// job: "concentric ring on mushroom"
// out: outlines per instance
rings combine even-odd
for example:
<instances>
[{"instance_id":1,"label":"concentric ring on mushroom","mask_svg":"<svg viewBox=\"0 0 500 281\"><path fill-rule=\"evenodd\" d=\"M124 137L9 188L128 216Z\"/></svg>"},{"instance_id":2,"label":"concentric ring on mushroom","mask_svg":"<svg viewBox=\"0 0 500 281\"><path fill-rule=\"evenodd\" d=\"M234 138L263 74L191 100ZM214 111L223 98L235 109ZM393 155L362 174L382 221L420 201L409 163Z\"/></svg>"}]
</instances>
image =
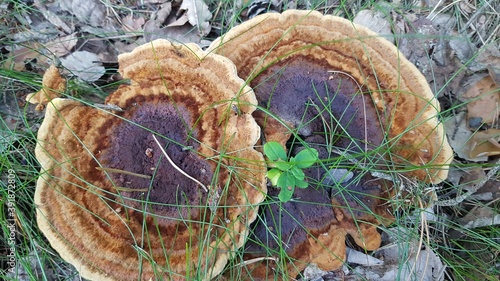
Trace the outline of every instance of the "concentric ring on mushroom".
<instances>
[{"instance_id":1,"label":"concentric ring on mushroom","mask_svg":"<svg viewBox=\"0 0 500 281\"><path fill-rule=\"evenodd\" d=\"M256 219L259 204L266 195L264 157L253 148L260 135L260 129L251 115L255 108L256 102L254 94L237 75L233 64L225 58L214 54L207 54L194 44L179 45L163 40L157 40L136 48L133 52L119 56L120 72L130 83L121 86L107 98L103 107L85 105L77 100L57 98L48 102L45 118L39 130L36 155L42 166L42 173L38 181L35 196L37 207L37 223L55 250L66 260L74 265L84 278L97 280L209 280L222 271L232 253L242 246L247 236L249 224Z\"/></svg>"},{"instance_id":2,"label":"concentric ring on mushroom","mask_svg":"<svg viewBox=\"0 0 500 281\"><path fill-rule=\"evenodd\" d=\"M247 266L227 272L228 276L245 280L270 280L295 278L309 263L316 263L322 270L332 270L342 266L345 256L345 237L347 233L357 245L366 250L373 250L380 246L380 235L377 231L377 226L391 221L392 216L388 202L398 190L394 188L393 178L402 177L427 183L439 183L447 177L449 164L453 156L439 119L439 105L422 74L397 51L396 47L374 32L342 18L322 15L315 11L288 10L281 14L271 13L258 16L233 28L210 45L209 51L226 56L235 63L239 74L254 90L260 107L253 114L264 132L262 142L277 141L287 148L290 158L306 147L316 148L320 155L320 162L305 171L309 185L307 189L296 189L291 202L283 203L276 199L276 188L270 186L267 200L263 204L259 218L254 224L244 256Z\"/></svg>"}]
</instances>

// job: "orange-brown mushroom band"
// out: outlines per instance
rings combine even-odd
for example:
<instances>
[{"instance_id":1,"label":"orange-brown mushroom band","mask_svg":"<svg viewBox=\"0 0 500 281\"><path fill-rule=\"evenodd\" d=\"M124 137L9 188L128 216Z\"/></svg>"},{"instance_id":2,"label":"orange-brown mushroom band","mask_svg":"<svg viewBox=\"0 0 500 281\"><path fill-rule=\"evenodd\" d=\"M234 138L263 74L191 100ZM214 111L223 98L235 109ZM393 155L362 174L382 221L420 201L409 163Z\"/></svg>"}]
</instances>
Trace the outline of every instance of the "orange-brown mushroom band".
<instances>
[{"instance_id":1,"label":"orange-brown mushroom band","mask_svg":"<svg viewBox=\"0 0 500 281\"><path fill-rule=\"evenodd\" d=\"M262 155L253 148L260 135L260 129L251 115L255 108L256 101L253 93L236 74L234 67L227 59L217 55L207 55L194 44L178 45L159 39L137 48L133 52L119 57L120 73L131 80L130 85L123 85L106 99L106 108L90 106L69 99L54 99L48 105L45 119L39 131L36 155L42 165L42 175L38 181L35 197L39 227L62 257L73 264L85 278L96 280L206 280L220 273L232 252L242 246L247 235L249 224L256 219L258 207L266 195L265 176L266 170ZM160 141L160 148L153 135Z\"/></svg>"},{"instance_id":2,"label":"orange-brown mushroom band","mask_svg":"<svg viewBox=\"0 0 500 281\"><path fill-rule=\"evenodd\" d=\"M281 14L272 13L261 15L233 28L227 33L212 43L209 50L225 56L234 62L241 77L248 80L255 92L260 106L268 110L264 113L257 111L255 117L266 120L258 122L264 126L264 132L273 140L286 141L290 134L290 127L302 135L315 133L305 126L311 118L306 111L315 109L321 112L337 107L341 114L349 114L350 103L363 105L354 109L364 119L362 128L355 128L360 131L379 126L384 132L384 142L391 152L391 160L402 169L410 170L406 174L435 184L446 178L452 153L438 119L439 105L422 74L398 52L395 46L368 29L341 18L332 16L324 16L314 11L289 10ZM378 139L369 132L362 132L361 142L377 144ZM345 92L344 87L349 86L358 92ZM338 127L353 131L340 121ZM365 99L358 97L361 93L370 98ZM316 97L324 99L327 93L326 100L318 101ZM326 124L335 122L326 119ZM349 100L349 95L356 96ZM308 109L303 109L305 103ZM336 130L331 126L330 131Z\"/></svg>"},{"instance_id":3,"label":"orange-brown mushroom band","mask_svg":"<svg viewBox=\"0 0 500 281\"><path fill-rule=\"evenodd\" d=\"M315 263L325 270L338 269L345 257L345 235L349 234L358 245L367 250L373 250L379 247L381 239L376 226L393 218L388 211L387 201L393 194L393 182L371 176L370 171L385 170L403 172L407 176L427 182L439 183L446 178L452 153L438 119L439 105L422 74L396 50L395 46L368 29L341 18L322 15L318 12L289 10L281 14L270 13L256 17L234 28L211 44L209 50L227 57L235 63L240 77L245 78L255 91L260 108L253 113L257 122L262 126L266 141L277 141L290 148L290 156L294 156L303 143L318 150L321 162L305 171L309 184L306 190L295 190L292 201L284 204L269 199L262 211L261 220L256 222L244 255L246 266L228 272L228 276L249 280L269 280L294 278L310 263ZM328 179L340 165L349 170L353 179ZM271 188L268 195L276 195L278 190Z\"/></svg>"}]
</instances>

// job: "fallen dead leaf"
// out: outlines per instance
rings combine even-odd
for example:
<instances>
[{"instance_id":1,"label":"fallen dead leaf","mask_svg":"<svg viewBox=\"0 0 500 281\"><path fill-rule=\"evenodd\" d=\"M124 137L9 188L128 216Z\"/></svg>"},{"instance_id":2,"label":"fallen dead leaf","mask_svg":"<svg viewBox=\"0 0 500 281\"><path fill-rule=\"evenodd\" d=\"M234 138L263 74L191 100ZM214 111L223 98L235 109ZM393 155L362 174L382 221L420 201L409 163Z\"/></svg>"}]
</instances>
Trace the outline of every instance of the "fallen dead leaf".
<instances>
[{"instance_id":1,"label":"fallen dead leaf","mask_svg":"<svg viewBox=\"0 0 500 281\"><path fill-rule=\"evenodd\" d=\"M500 73L500 42L496 41L492 42L492 43L482 46L477 53L477 55L475 58L468 66L471 71L480 71L484 70L489 66L494 66Z\"/></svg>"},{"instance_id":2,"label":"fallen dead leaf","mask_svg":"<svg viewBox=\"0 0 500 281\"><path fill-rule=\"evenodd\" d=\"M76 45L78 41L77 34L78 33L74 33L69 35L61 37L60 37L52 41L45 44L45 46L49 51L49 52L57 57L61 57L67 55Z\"/></svg>"},{"instance_id":3,"label":"fallen dead leaf","mask_svg":"<svg viewBox=\"0 0 500 281\"><path fill-rule=\"evenodd\" d=\"M94 27L102 26L106 17L106 8L102 2L95 0L62 0L59 2L62 10L66 11L74 15L80 22L89 24Z\"/></svg>"},{"instance_id":4,"label":"fallen dead leaf","mask_svg":"<svg viewBox=\"0 0 500 281\"><path fill-rule=\"evenodd\" d=\"M167 27L182 26L186 24L189 20L187 14L183 14L182 16L173 22L167 25Z\"/></svg>"},{"instance_id":5,"label":"fallen dead leaf","mask_svg":"<svg viewBox=\"0 0 500 281\"><path fill-rule=\"evenodd\" d=\"M145 23L145 18L141 16L134 18L133 14L129 14L121 19L122 27L124 31L129 32L140 32L143 30L143 26Z\"/></svg>"},{"instance_id":6,"label":"fallen dead leaf","mask_svg":"<svg viewBox=\"0 0 500 281\"><path fill-rule=\"evenodd\" d=\"M49 22L58 28L62 30L67 34L69 34L73 32L74 28L70 27L53 12L47 9L44 4L41 0L35 0L34 3L35 7L38 8L38 9Z\"/></svg>"},{"instance_id":7,"label":"fallen dead leaf","mask_svg":"<svg viewBox=\"0 0 500 281\"><path fill-rule=\"evenodd\" d=\"M51 65L48 62L49 58L44 54L44 48L40 44L36 43L32 43L13 50L10 54L8 58L0 64L1 67L7 69L11 69L19 71L25 70L26 63L30 61L36 60L38 66L43 68L47 68Z\"/></svg>"},{"instance_id":8,"label":"fallen dead leaf","mask_svg":"<svg viewBox=\"0 0 500 281\"><path fill-rule=\"evenodd\" d=\"M71 54L65 58L60 59L62 64L71 74L76 76L82 80L88 82L93 82L100 78L105 72L105 68L100 64L99 58L96 54L86 51L78 51Z\"/></svg>"},{"instance_id":9,"label":"fallen dead leaf","mask_svg":"<svg viewBox=\"0 0 500 281\"><path fill-rule=\"evenodd\" d=\"M498 121L500 110L500 86L495 82L491 76L487 75L470 85L466 92L461 97L470 101L467 103L468 119L476 118L480 118L482 124L492 125L499 122Z\"/></svg>"},{"instance_id":10,"label":"fallen dead leaf","mask_svg":"<svg viewBox=\"0 0 500 281\"><path fill-rule=\"evenodd\" d=\"M472 137L469 141L470 145L470 150L469 157L473 158L485 156L491 156L500 155L500 129L490 129L488 130L475 132Z\"/></svg>"},{"instance_id":11,"label":"fallen dead leaf","mask_svg":"<svg viewBox=\"0 0 500 281\"><path fill-rule=\"evenodd\" d=\"M185 11L189 22L192 26L196 26L201 36L205 36L210 32L211 28L209 21L212 17L212 13L210 11L208 6L201 0L184 0L178 10Z\"/></svg>"},{"instance_id":12,"label":"fallen dead leaf","mask_svg":"<svg viewBox=\"0 0 500 281\"><path fill-rule=\"evenodd\" d=\"M386 15L379 11L367 10L360 10L353 20L354 23L362 25L366 27L379 34L384 35L384 37L391 42L394 43L394 37L392 36L392 32L391 25L387 19Z\"/></svg>"},{"instance_id":13,"label":"fallen dead leaf","mask_svg":"<svg viewBox=\"0 0 500 281\"><path fill-rule=\"evenodd\" d=\"M448 40L442 38L454 38L452 39L467 41L463 36L453 36L453 28L456 24L456 20L453 16L446 14L438 14L431 20L421 15L417 16L417 19L410 22L405 22L405 29L404 36L399 37L398 47L405 57L415 64L426 79L434 92L439 97L446 93L454 93L459 90L460 82L465 73L464 71L460 71L461 67L461 63L456 55L454 56Z\"/></svg>"},{"instance_id":14,"label":"fallen dead leaf","mask_svg":"<svg viewBox=\"0 0 500 281\"><path fill-rule=\"evenodd\" d=\"M454 117L449 119L444 122L445 129L450 145L455 153L461 158L470 161L476 162L480 162L487 161L489 157L485 156L470 157L471 145L469 141L472 137L473 134L470 130L467 125L466 114L465 112L460 112Z\"/></svg>"},{"instance_id":15,"label":"fallen dead leaf","mask_svg":"<svg viewBox=\"0 0 500 281\"><path fill-rule=\"evenodd\" d=\"M487 226L498 225L500 224L500 215L497 211L490 207L481 206L474 209L462 218L458 219L458 223L464 227L470 229Z\"/></svg>"}]
</instances>

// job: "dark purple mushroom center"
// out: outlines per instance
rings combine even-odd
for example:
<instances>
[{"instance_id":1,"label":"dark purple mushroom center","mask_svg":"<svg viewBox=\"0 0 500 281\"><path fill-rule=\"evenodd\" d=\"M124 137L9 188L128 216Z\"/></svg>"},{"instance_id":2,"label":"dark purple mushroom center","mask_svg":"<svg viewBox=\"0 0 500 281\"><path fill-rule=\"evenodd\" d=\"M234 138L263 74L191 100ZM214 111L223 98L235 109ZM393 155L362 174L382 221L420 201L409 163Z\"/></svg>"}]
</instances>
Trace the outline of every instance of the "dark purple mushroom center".
<instances>
[{"instance_id":1,"label":"dark purple mushroom center","mask_svg":"<svg viewBox=\"0 0 500 281\"><path fill-rule=\"evenodd\" d=\"M111 179L118 188L127 206L140 211L146 210L166 219L178 218L193 219L200 217L200 210L206 206L206 192L199 185L175 168L166 158L152 136L153 131L164 137L156 136L170 158L178 168L208 187L214 174L209 164L196 153L199 144L196 140L198 130L190 128L193 123L192 117L188 110L182 105L175 106L165 102L146 102L128 109L123 116L126 120L121 121L114 129L109 141L110 145L104 152L100 160L106 168L117 169L152 177L147 179L136 176L118 172L110 173Z\"/></svg>"},{"instance_id":2,"label":"dark purple mushroom center","mask_svg":"<svg viewBox=\"0 0 500 281\"><path fill-rule=\"evenodd\" d=\"M343 183L325 184L328 171L331 167L338 164L338 154L332 153L328 146L333 146L352 154L368 151L381 145L384 139L384 134L380 125L381 118L366 89L356 83L347 73L335 72L325 62L313 61L298 55L279 62L269 67L252 80L251 84L254 89L260 106L294 127L297 133L308 145L318 150L322 165L316 165L305 170L306 177L310 186L305 189L295 188L292 202L282 203L275 201L280 189L272 187L268 190L269 199L260 210L261 218L254 225L245 252L248 258L260 256L277 256L282 248L291 256L300 256L308 247L307 236L316 236L329 229L330 225L338 223L333 212L332 197L346 208L353 208L356 215L365 215L370 208L375 208L379 201L372 199L386 188L362 180L364 176L355 171L355 179ZM302 149L296 142L293 146L287 148L292 150L292 157ZM364 157L374 157L367 152ZM262 111L258 115L262 117Z\"/></svg>"},{"instance_id":3,"label":"dark purple mushroom center","mask_svg":"<svg viewBox=\"0 0 500 281\"><path fill-rule=\"evenodd\" d=\"M357 146L360 151L366 143L372 146L378 146L382 141L384 135L380 127L379 116L370 96L366 93L366 89L360 87L348 73L336 72L324 62L314 61L302 56L293 56L292 58L283 60L270 66L256 77L251 83L257 97L259 105L295 127L297 133L303 137L314 135L325 135L334 134L335 145L344 148Z\"/></svg>"}]
</instances>

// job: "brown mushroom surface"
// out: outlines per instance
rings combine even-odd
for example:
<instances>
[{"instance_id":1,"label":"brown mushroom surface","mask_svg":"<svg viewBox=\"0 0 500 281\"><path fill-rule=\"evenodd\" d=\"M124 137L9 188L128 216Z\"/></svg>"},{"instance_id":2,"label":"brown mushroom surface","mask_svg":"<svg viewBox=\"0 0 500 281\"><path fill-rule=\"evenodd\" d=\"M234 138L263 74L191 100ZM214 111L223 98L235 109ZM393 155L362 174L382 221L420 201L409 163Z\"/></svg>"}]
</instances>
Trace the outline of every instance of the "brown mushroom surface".
<instances>
[{"instance_id":1,"label":"brown mushroom surface","mask_svg":"<svg viewBox=\"0 0 500 281\"><path fill-rule=\"evenodd\" d=\"M256 218L259 205L266 195L264 158L253 147L260 135L260 129L252 117L256 102L254 94L236 74L234 66L226 58L213 54L207 54L194 44L179 45L163 40L157 40L139 47L130 53L119 56L120 73L131 81L130 85L122 85L105 100L110 110L85 105L77 101L65 99L55 99L48 104L45 118L39 130L36 155L42 167L35 194L38 225L52 245L64 259L73 264L84 278L96 280L208 280L221 272L232 252L242 246L247 236L249 224ZM166 152L165 156L153 137L154 133ZM196 179L201 185L188 177Z\"/></svg>"},{"instance_id":2,"label":"brown mushroom surface","mask_svg":"<svg viewBox=\"0 0 500 281\"><path fill-rule=\"evenodd\" d=\"M392 183L382 179L375 179L371 175L357 171L351 180L327 182L327 176L323 167L316 165L304 171L310 185L307 189L296 188L291 201L283 203L276 199L280 189L272 187L268 190L269 199L262 204L259 217L254 223L249 239L245 245L243 258L248 265L229 271L225 275L232 280L289 280L296 277L308 264L313 263L324 270L339 269L345 259L346 251L345 240L348 233L356 244L367 250L375 250L380 246L381 237L377 229L378 224L391 222L393 218L385 205L392 192ZM322 160L328 158L328 152L321 137L314 136L306 139L308 146L317 149ZM303 148L299 147L293 153L294 155Z\"/></svg>"},{"instance_id":3,"label":"brown mushroom surface","mask_svg":"<svg viewBox=\"0 0 500 281\"><path fill-rule=\"evenodd\" d=\"M288 10L281 14L271 13L258 16L234 28L211 44L209 50L225 56L234 62L241 77L248 80L255 92L260 106L268 110L254 112L266 135L283 143L290 137L291 130L282 127L286 124L305 137L314 134L317 125L310 124L311 116L319 116L312 110L317 106L322 110L331 107L335 117L346 116L338 122L338 127L354 134L350 139L357 139L364 144L360 147L378 146L380 139L374 139L368 128L380 127L385 133L383 142L390 150L390 160L408 170L407 175L438 184L447 177L448 165L452 158L452 152L437 117L440 107L425 79L415 66L405 59L391 43L366 28L339 17L325 16L315 11ZM365 126L353 128L344 124L352 119L351 110L360 115ZM276 116L277 121L270 117L269 112ZM317 100L326 98L322 103ZM356 105L350 110L351 104Z\"/></svg>"},{"instance_id":4,"label":"brown mushroom surface","mask_svg":"<svg viewBox=\"0 0 500 281\"><path fill-rule=\"evenodd\" d=\"M380 236L376 229L379 224L391 221L392 216L388 211L387 201L394 193L392 182L370 176L369 170L394 170L426 182L438 183L446 178L452 153L438 119L439 105L421 73L398 52L395 46L368 29L338 17L322 15L318 12L290 10L280 14L264 14L235 27L211 44L209 50L227 57L235 63L239 75L253 87L260 107L253 114L263 129L266 141L278 141L294 150L301 141L319 149L321 163L305 171L310 185L306 190L297 189L291 202L279 205L271 199L266 202L271 206L262 210L262 221L257 220L245 252L246 266L238 272L232 270L228 273L254 280L270 280L281 275L286 279L294 278L309 263L314 262L325 270L337 269L342 263L345 253L344 235L349 234L357 244L367 250L373 250L380 246ZM326 186L323 182L329 169L343 163L337 159L348 158L355 179ZM295 210L300 210L301 214L279 222L280 233L269 230L272 225L267 219L286 213L295 214ZM291 240L292 244L281 247L267 237L290 237L296 232L305 234ZM313 224L313 204L322 206L320 224ZM281 258L281 264L275 263L275 258ZM277 191L269 189L271 197ZM287 257L283 262L283 252Z\"/></svg>"},{"instance_id":5,"label":"brown mushroom surface","mask_svg":"<svg viewBox=\"0 0 500 281\"><path fill-rule=\"evenodd\" d=\"M36 109L38 111L42 111L47 103L51 101L52 99L60 97L64 91L66 87L66 81L60 74L58 69L52 64L45 73L43 77L42 85L42 89L35 93L32 93L26 96L26 101L33 104L37 104Z\"/></svg>"}]
</instances>

